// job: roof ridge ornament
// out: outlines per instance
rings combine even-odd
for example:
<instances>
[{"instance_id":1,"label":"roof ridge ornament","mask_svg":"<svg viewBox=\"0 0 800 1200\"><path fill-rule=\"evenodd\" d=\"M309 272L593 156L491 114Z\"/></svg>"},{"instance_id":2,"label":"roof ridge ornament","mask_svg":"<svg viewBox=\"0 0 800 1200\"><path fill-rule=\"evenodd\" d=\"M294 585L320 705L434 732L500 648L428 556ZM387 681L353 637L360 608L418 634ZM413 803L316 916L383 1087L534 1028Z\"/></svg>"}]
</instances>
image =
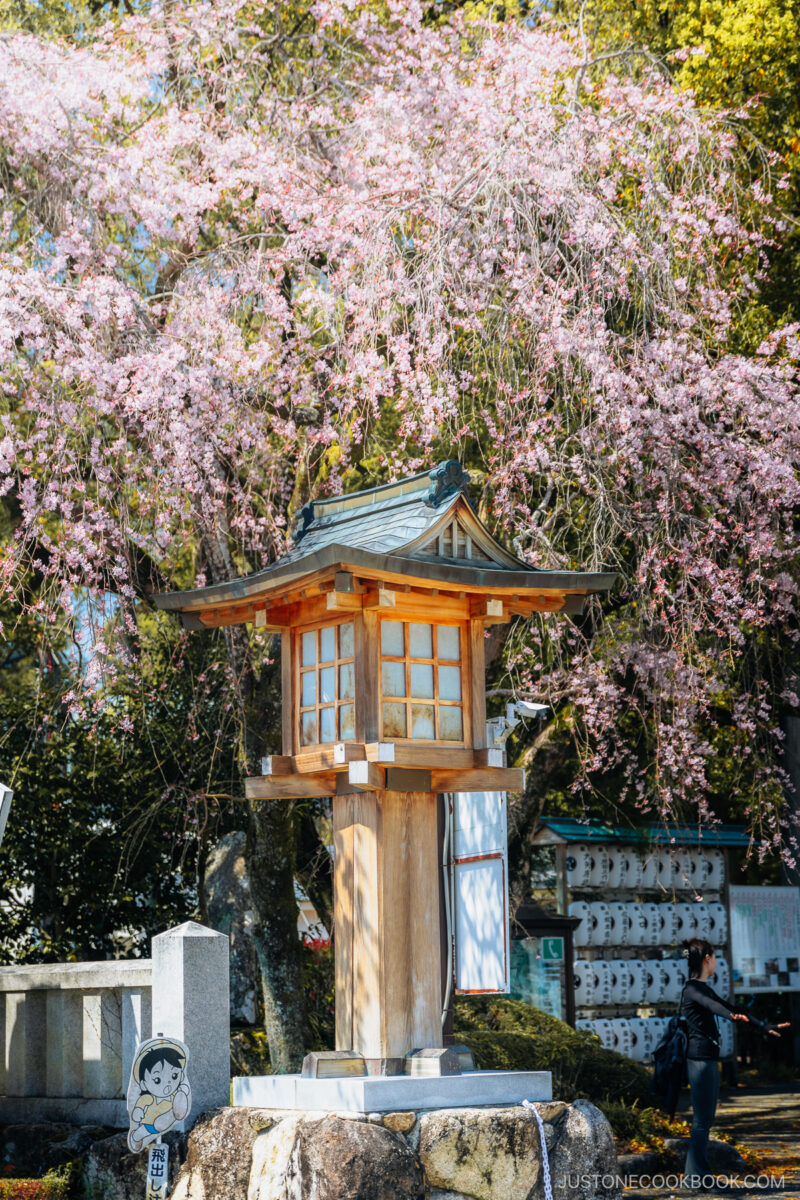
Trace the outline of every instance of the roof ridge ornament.
<instances>
[{"instance_id":1,"label":"roof ridge ornament","mask_svg":"<svg viewBox=\"0 0 800 1200\"><path fill-rule=\"evenodd\" d=\"M439 464L429 472L430 484L425 500L425 504L430 507L437 507L452 496L465 491L469 483L469 476L457 460L448 460Z\"/></svg>"}]
</instances>

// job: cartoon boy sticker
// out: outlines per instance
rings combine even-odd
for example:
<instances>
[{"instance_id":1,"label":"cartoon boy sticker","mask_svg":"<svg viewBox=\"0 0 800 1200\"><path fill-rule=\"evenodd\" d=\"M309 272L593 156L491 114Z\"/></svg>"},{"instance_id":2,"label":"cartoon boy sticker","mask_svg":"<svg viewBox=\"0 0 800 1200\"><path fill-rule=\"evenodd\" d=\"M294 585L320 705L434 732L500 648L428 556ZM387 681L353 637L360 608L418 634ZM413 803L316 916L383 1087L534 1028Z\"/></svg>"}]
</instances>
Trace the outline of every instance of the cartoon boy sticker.
<instances>
[{"instance_id":1,"label":"cartoon boy sticker","mask_svg":"<svg viewBox=\"0 0 800 1200\"><path fill-rule=\"evenodd\" d=\"M156 1037L139 1044L133 1063L127 1100L130 1122L128 1145L133 1152L137 1152L156 1140L188 1115L191 1104L191 1091L186 1075L188 1051L184 1044L172 1038Z\"/></svg>"}]
</instances>

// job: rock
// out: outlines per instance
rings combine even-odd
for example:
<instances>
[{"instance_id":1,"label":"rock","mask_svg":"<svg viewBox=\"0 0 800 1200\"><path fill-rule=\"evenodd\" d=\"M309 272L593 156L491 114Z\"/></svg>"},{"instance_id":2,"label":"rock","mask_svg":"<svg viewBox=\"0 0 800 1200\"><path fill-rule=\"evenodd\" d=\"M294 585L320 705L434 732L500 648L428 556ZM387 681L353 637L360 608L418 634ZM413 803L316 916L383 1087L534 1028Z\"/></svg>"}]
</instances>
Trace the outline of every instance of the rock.
<instances>
[{"instance_id":1,"label":"rock","mask_svg":"<svg viewBox=\"0 0 800 1200\"><path fill-rule=\"evenodd\" d=\"M623 1177L648 1175L662 1173L664 1165L662 1157L656 1151L646 1151L619 1155L617 1161L617 1174Z\"/></svg>"},{"instance_id":2,"label":"rock","mask_svg":"<svg viewBox=\"0 0 800 1200\"><path fill-rule=\"evenodd\" d=\"M39 1177L52 1168L56 1168L80 1157L97 1137L108 1137L112 1131L90 1127L81 1127L59 1122L37 1122L29 1124L18 1124L5 1126L0 1133L0 1164L13 1164L16 1174L29 1173L31 1177Z\"/></svg>"},{"instance_id":3,"label":"rock","mask_svg":"<svg viewBox=\"0 0 800 1200\"><path fill-rule=\"evenodd\" d=\"M712 1173L733 1173L747 1170L746 1163L737 1149L731 1144L715 1138L709 1138L708 1147L708 1160ZM682 1167L685 1160L689 1144L689 1137L665 1139L664 1144L667 1149L676 1152Z\"/></svg>"},{"instance_id":4,"label":"rock","mask_svg":"<svg viewBox=\"0 0 800 1200\"><path fill-rule=\"evenodd\" d=\"M331 1116L319 1118L303 1114L293 1114L276 1123L270 1130L259 1135L254 1146L248 1200L329 1200L424 1200L426 1193L425 1178L418 1158L403 1141L381 1125Z\"/></svg>"},{"instance_id":5,"label":"rock","mask_svg":"<svg viewBox=\"0 0 800 1200\"><path fill-rule=\"evenodd\" d=\"M85 1192L95 1200L142 1200L146 1189L147 1163L147 1152L131 1153L127 1145L127 1133L119 1133L94 1143L88 1151L84 1160L83 1173L83 1184ZM171 1187L177 1176L186 1150L186 1134L175 1131L165 1134L163 1140L169 1147L169 1182Z\"/></svg>"},{"instance_id":6,"label":"rock","mask_svg":"<svg viewBox=\"0 0 800 1200\"><path fill-rule=\"evenodd\" d=\"M230 991L231 1021L235 1024L255 1025L259 1018L259 971L252 931L254 920L245 856L246 836L244 832L233 832L222 837L209 854L205 868L204 893L208 923L215 930L227 934L230 940Z\"/></svg>"},{"instance_id":7,"label":"rock","mask_svg":"<svg viewBox=\"0 0 800 1200\"><path fill-rule=\"evenodd\" d=\"M608 1121L598 1109L587 1100L578 1099L566 1108L566 1116L561 1125L559 1138L550 1159L551 1176L554 1200L609 1200L619 1194L617 1161L614 1137Z\"/></svg>"},{"instance_id":8,"label":"rock","mask_svg":"<svg viewBox=\"0 0 800 1200\"><path fill-rule=\"evenodd\" d=\"M193 1128L188 1138L186 1158L169 1200L243 1200L247 1198L253 1145L260 1131L273 1125L273 1115L244 1108L227 1108L204 1114Z\"/></svg>"},{"instance_id":9,"label":"rock","mask_svg":"<svg viewBox=\"0 0 800 1200\"><path fill-rule=\"evenodd\" d=\"M537 1123L531 1110L519 1106L509 1108L440 1110L420 1115L419 1153L430 1187L446 1192L463 1193L478 1200L528 1200L543 1195L540 1140ZM556 1134L552 1125L545 1125L546 1141L555 1142Z\"/></svg>"},{"instance_id":10,"label":"rock","mask_svg":"<svg viewBox=\"0 0 800 1200\"><path fill-rule=\"evenodd\" d=\"M411 1130L416 1122L416 1113L412 1112L397 1112L385 1114L382 1119L384 1126L392 1132L399 1133L406 1133Z\"/></svg>"}]
</instances>

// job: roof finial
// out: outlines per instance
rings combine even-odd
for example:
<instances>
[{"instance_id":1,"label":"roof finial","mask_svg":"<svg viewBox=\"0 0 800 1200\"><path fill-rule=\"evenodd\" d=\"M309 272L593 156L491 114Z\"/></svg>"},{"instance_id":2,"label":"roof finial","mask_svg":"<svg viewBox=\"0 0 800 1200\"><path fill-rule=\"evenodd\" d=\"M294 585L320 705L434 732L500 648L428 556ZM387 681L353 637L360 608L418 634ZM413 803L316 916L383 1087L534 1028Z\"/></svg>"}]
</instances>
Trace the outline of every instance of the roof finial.
<instances>
[{"instance_id":1,"label":"roof finial","mask_svg":"<svg viewBox=\"0 0 800 1200\"><path fill-rule=\"evenodd\" d=\"M429 472L429 476L431 483L425 500L426 506L437 507L447 499L454 495L465 491L469 482L469 477L457 460L449 460L439 464Z\"/></svg>"}]
</instances>

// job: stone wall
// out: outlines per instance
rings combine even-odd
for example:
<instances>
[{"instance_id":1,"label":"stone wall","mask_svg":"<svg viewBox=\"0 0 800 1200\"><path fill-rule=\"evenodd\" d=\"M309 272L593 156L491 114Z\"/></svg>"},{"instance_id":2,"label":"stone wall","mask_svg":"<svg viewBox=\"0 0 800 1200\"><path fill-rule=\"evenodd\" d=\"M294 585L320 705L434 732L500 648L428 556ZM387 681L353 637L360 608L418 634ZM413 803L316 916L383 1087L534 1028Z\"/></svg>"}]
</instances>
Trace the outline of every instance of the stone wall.
<instances>
[{"instance_id":1,"label":"stone wall","mask_svg":"<svg viewBox=\"0 0 800 1200\"><path fill-rule=\"evenodd\" d=\"M187 1155L170 1200L543 1200L545 1192L540 1141L535 1114L525 1106L487 1109L445 1109L418 1114L399 1112L366 1116L228 1108L202 1118L189 1137ZM609 1124L590 1102L579 1099L570 1105L560 1102L536 1104L544 1125L554 1200L609 1200L617 1195L615 1143Z\"/></svg>"}]
</instances>

